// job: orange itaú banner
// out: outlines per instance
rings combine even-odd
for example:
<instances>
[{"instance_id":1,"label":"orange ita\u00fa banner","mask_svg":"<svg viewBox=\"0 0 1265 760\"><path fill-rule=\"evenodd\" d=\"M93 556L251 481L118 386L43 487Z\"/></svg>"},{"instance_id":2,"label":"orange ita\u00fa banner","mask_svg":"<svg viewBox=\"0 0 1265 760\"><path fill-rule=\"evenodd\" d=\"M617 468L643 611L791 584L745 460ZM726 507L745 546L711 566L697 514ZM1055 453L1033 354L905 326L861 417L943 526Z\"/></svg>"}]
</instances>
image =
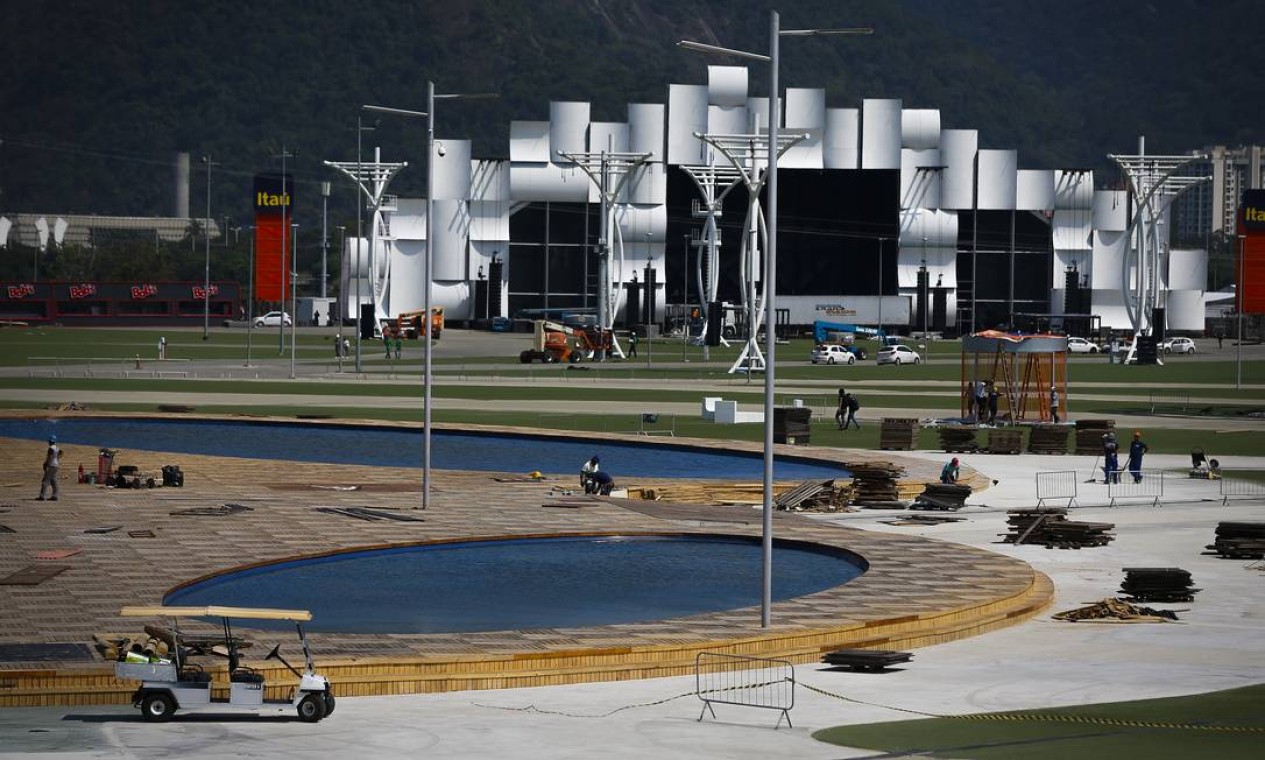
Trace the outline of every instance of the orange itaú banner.
<instances>
[{"instance_id":1,"label":"orange ita\u00fa banner","mask_svg":"<svg viewBox=\"0 0 1265 760\"><path fill-rule=\"evenodd\" d=\"M255 235L255 300L285 302L289 297L290 252L293 246L292 234L293 206L293 186L291 177L277 174L259 174L254 179Z\"/></svg>"},{"instance_id":2,"label":"orange ita\u00fa banner","mask_svg":"<svg viewBox=\"0 0 1265 760\"><path fill-rule=\"evenodd\" d=\"M1239 215L1239 245L1236 254L1236 307L1244 314L1265 314L1265 190L1256 189L1244 192Z\"/></svg>"}]
</instances>

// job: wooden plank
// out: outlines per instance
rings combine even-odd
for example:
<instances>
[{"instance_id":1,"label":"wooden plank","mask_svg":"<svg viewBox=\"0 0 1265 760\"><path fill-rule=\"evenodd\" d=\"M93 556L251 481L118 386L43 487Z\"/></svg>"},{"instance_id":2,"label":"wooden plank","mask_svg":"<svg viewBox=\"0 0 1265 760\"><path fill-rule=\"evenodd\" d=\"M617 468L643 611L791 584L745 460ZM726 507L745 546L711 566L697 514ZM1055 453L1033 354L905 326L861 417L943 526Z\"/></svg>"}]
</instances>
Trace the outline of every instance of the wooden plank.
<instances>
[{"instance_id":1,"label":"wooden plank","mask_svg":"<svg viewBox=\"0 0 1265 760\"><path fill-rule=\"evenodd\" d=\"M17 571L4 578L0 578L0 585L37 585L70 569L70 565L35 564Z\"/></svg>"}]
</instances>

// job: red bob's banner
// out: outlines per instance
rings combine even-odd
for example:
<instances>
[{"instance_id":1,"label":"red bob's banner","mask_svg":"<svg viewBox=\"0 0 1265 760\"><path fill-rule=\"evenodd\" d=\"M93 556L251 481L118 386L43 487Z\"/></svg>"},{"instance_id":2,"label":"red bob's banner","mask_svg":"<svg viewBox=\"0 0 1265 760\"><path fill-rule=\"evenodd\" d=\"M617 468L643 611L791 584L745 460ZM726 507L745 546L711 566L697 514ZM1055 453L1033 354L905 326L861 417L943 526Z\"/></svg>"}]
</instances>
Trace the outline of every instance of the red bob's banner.
<instances>
[{"instance_id":1,"label":"red bob's banner","mask_svg":"<svg viewBox=\"0 0 1265 760\"><path fill-rule=\"evenodd\" d=\"M255 242L255 300L260 301L286 301L290 295L288 289L290 262L289 255L293 245L291 227L293 216L293 181L291 177L274 174L258 174L254 180Z\"/></svg>"},{"instance_id":2,"label":"red bob's banner","mask_svg":"<svg viewBox=\"0 0 1265 760\"><path fill-rule=\"evenodd\" d=\"M1242 314L1265 314L1265 190L1255 189L1244 191L1239 216L1239 235L1244 236L1239 240L1240 246L1236 252L1240 260L1236 261L1237 305Z\"/></svg>"}]
</instances>

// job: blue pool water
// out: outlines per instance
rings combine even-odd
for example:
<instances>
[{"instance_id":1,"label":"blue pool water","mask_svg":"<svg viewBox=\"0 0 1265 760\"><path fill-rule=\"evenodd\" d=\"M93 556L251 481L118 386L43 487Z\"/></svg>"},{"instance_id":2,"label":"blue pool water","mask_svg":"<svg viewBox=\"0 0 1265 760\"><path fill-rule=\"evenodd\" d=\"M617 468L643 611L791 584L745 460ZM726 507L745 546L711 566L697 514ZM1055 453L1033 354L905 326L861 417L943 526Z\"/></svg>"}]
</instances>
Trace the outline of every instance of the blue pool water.
<instances>
[{"instance_id":1,"label":"blue pool water","mask_svg":"<svg viewBox=\"0 0 1265 760\"><path fill-rule=\"evenodd\" d=\"M761 547L758 537L672 535L668 536L572 536L434 544L361 551L318 558L294 560L232 572L174 591L163 600L166 605L220 605L311 610L313 617L309 630L342 633L441 633L591 626L648 621L760 605L761 595ZM845 552L811 544L778 540L774 546L772 598L780 600L812 593L848 582L864 572L864 560ZM251 627L264 627L265 621L250 621Z\"/></svg>"},{"instance_id":2,"label":"blue pool water","mask_svg":"<svg viewBox=\"0 0 1265 760\"><path fill-rule=\"evenodd\" d=\"M63 418L52 420L0 419L0 437L40 439L55 433L60 442L123 450L138 450L346 464L421 468L422 432L418 429L336 425L251 422L89 418ZM760 454L543 436L443 431L432 431L431 464L434 469L479 470L512 473L544 472L557 474L578 472L582 463L595 454L602 458L602 467L616 477L640 477L708 479L761 479L763 468ZM773 476L784 481L851 477L843 468L806 459L777 458Z\"/></svg>"}]
</instances>

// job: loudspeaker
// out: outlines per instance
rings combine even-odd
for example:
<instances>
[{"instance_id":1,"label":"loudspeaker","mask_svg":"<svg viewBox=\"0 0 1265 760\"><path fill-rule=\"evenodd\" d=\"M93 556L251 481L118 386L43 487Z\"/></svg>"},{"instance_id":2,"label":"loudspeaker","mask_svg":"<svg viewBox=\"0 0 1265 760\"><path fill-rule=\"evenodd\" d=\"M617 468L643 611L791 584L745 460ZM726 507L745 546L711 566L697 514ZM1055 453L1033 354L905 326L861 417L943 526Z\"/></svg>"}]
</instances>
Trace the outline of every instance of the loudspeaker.
<instances>
[{"instance_id":1,"label":"loudspeaker","mask_svg":"<svg viewBox=\"0 0 1265 760\"><path fill-rule=\"evenodd\" d=\"M705 337L705 345L710 346L719 346L721 334L723 317L723 310L720 302L711 302L707 304L708 314Z\"/></svg>"},{"instance_id":2,"label":"loudspeaker","mask_svg":"<svg viewBox=\"0 0 1265 760\"><path fill-rule=\"evenodd\" d=\"M375 320L373 304L361 304L360 308L359 331L361 340L372 340L374 337L374 322Z\"/></svg>"},{"instance_id":3,"label":"loudspeaker","mask_svg":"<svg viewBox=\"0 0 1265 760\"><path fill-rule=\"evenodd\" d=\"M1162 343L1167 340L1166 333L1166 313L1164 308L1154 308L1152 311L1152 334L1158 342Z\"/></svg>"},{"instance_id":4,"label":"loudspeaker","mask_svg":"<svg viewBox=\"0 0 1265 760\"><path fill-rule=\"evenodd\" d=\"M1158 343L1155 336L1139 336L1137 339L1137 344L1135 352L1136 363L1139 365L1156 365L1158 354Z\"/></svg>"}]
</instances>

